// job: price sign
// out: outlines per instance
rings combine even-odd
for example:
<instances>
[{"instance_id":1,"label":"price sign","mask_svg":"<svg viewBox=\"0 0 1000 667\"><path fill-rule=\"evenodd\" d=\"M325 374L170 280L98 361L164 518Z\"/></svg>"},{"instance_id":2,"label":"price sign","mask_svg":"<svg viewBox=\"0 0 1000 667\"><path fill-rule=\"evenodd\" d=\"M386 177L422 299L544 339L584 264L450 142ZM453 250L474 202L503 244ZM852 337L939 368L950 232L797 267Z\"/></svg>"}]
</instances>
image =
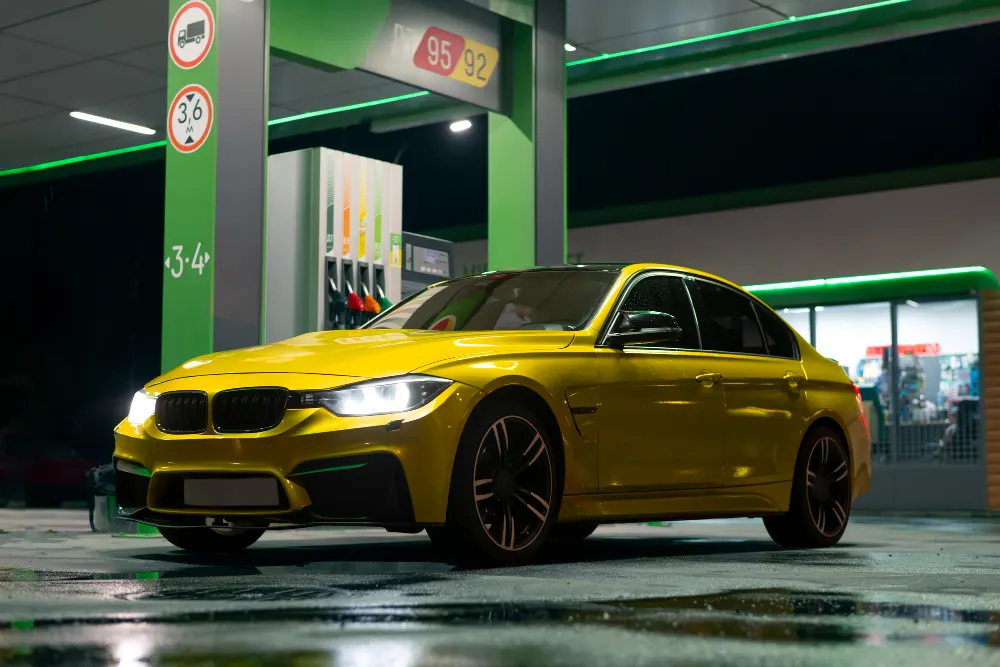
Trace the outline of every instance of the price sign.
<instances>
[{"instance_id":1,"label":"price sign","mask_svg":"<svg viewBox=\"0 0 1000 667\"><path fill-rule=\"evenodd\" d=\"M173 245L171 248L173 254L166 257L164 263L165 268L174 279L180 278L185 273L185 267L189 267L191 272L196 271L199 276L203 275L204 270L210 259L209 253L202 250L202 244L198 242L193 253L185 256L184 249L184 245Z\"/></svg>"},{"instance_id":2,"label":"price sign","mask_svg":"<svg viewBox=\"0 0 1000 667\"><path fill-rule=\"evenodd\" d=\"M326 67L358 69L500 113L510 113L509 91L503 84L507 56L504 51L502 26L510 20L471 2L435 0L356 0L352 2L275 0L269 4L271 47L277 54ZM342 4L352 6L352 21L339 20L333 8ZM304 4L315 9L305 14L296 8Z\"/></svg>"},{"instance_id":3,"label":"price sign","mask_svg":"<svg viewBox=\"0 0 1000 667\"><path fill-rule=\"evenodd\" d=\"M499 60L499 52L496 48L436 27L431 27L426 32L414 55L413 63L418 67L472 86L481 88L488 84Z\"/></svg>"}]
</instances>

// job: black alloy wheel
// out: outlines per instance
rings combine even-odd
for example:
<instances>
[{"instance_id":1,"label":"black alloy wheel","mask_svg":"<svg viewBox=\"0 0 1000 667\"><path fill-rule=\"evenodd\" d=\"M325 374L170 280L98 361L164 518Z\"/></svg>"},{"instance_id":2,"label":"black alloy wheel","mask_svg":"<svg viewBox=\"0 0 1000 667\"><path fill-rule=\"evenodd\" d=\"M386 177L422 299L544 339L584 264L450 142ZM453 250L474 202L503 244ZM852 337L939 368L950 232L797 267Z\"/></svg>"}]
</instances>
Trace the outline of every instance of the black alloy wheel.
<instances>
[{"instance_id":1,"label":"black alloy wheel","mask_svg":"<svg viewBox=\"0 0 1000 667\"><path fill-rule=\"evenodd\" d=\"M528 562L541 547L558 514L561 498L560 452L553 449L554 440L541 420L526 406L501 400L485 405L470 418L463 433L453 473L446 528L427 531L433 541L459 559L498 564L517 564Z\"/></svg>"},{"instance_id":2,"label":"black alloy wheel","mask_svg":"<svg viewBox=\"0 0 1000 667\"><path fill-rule=\"evenodd\" d=\"M840 534L846 526L850 504L851 489L849 477L849 462L841 446L832 436L822 436L813 443L806 468L807 502L810 516L817 531L827 537L832 537Z\"/></svg>"},{"instance_id":3,"label":"black alloy wheel","mask_svg":"<svg viewBox=\"0 0 1000 667\"><path fill-rule=\"evenodd\" d=\"M474 498L480 523L493 543L506 551L518 551L534 543L548 518L552 503L553 477L551 455L542 434L531 422L517 415L507 415L495 421L481 438L473 473Z\"/></svg>"},{"instance_id":4,"label":"black alloy wheel","mask_svg":"<svg viewBox=\"0 0 1000 667\"><path fill-rule=\"evenodd\" d=\"M853 495L850 457L841 436L830 428L820 427L808 432L799 453L793 480L788 513L763 518L769 534L778 545L789 548L808 548L833 546L841 539L849 520Z\"/></svg>"}]
</instances>

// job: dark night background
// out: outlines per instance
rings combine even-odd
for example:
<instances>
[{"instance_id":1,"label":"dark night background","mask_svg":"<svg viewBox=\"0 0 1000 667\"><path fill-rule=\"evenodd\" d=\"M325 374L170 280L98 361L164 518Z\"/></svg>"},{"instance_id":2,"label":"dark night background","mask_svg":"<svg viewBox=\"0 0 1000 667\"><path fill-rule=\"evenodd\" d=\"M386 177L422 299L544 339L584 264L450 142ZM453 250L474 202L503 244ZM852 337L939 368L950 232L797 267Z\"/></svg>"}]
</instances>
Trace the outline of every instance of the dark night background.
<instances>
[{"instance_id":1,"label":"dark night background","mask_svg":"<svg viewBox=\"0 0 1000 667\"><path fill-rule=\"evenodd\" d=\"M571 100L568 115L568 187L571 212L989 159L1000 155L1000 26L990 25ZM159 371L164 166L162 162L60 179L44 184L0 188L2 310L0 388L0 432L22 432L29 423L36 437L69 445L102 463L112 452L111 427L125 415L132 393ZM443 124L375 136L360 126L273 143L272 152L321 145L391 161L404 146L404 228L415 233L486 221L486 118L478 117L469 133L454 136Z\"/></svg>"}]
</instances>

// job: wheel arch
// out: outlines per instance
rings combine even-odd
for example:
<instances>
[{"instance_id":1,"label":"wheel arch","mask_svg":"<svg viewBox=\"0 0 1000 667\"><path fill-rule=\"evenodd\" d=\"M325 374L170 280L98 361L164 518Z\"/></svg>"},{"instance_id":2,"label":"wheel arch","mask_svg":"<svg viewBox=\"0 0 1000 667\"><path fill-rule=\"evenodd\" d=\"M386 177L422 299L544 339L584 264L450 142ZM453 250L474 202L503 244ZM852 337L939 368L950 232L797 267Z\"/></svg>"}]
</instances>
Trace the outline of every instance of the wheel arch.
<instances>
[{"instance_id":1,"label":"wheel arch","mask_svg":"<svg viewBox=\"0 0 1000 667\"><path fill-rule=\"evenodd\" d=\"M566 428L561 424L556 412L550 403L551 395L535 383L524 377L524 382L518 382L522 378L506 377L498 380L482 390L483 394L469 413L466 424L472 421L478 412L498 401L505 400L515 401L523 404L537 414L553 439L554 450L559 473L559 492L562 493L565 486L566 467L565 462L565 438ZM456 464L452 463L452 477L449 481L448 506L450 512L455 481ZM464 427L460 438L464 436Z\"/></svg>"},{"instance_id":2,"label":"wheel arch","mask_svg":"<svg viewBox=\"0 0 1000 667\"><path fill-rule=\"evenodd\" d=\"M831 411L822 411L813 416L803 430L799 445L800 452L810 433L820 428L829 428L835 432L842 440L848 457L848 464L853 468L854 457L852 444L848 435L848 431L837 414Z\"/></svg>"}]
</instances>

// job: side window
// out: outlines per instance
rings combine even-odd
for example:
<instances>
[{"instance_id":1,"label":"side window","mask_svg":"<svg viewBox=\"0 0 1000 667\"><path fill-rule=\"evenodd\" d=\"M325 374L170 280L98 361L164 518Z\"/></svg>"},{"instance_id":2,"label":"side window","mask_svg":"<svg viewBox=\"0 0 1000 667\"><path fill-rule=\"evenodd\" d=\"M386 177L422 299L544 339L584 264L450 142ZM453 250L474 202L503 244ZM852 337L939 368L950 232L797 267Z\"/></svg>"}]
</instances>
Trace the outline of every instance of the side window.
<instances>
[{"instance_id":1,"label":"side window","mask_svg":"<svg viewBox=\"0 0 1000 667\"><path fill-rule=\"evenodd\" d=\"M697 281L699 298L698 322L700 327L703 345L706 350L748 354L767 354L751 299L731 289L705 281Z\"/></svg>"},{"instance_id":2,"label":"side window","mask_svg":"<svg viewBox=\"0 0 1000 667\"><path fill-rule=\"evenodd\" d=\"M683 330L683 335L681 339L668 345L671 349L700 349L697 325L691 308L691 304L681 278L666 276L652 276L638 281L629 291L619 311L656 311L673 315ZM665 347L661 344L651 344L647 347Z\"/></svg>"},{"instance_id":3,"label":"side window","mask_svg":"<svg viewBox=\"0 0 1000 667\"><path fill-rule=\"evenodd\" d=\"M768 352L772 356L787 358L797 358L797 347L794 336L787 325L773 312L757 303L753 303L763 331Z\"/></svg>"}]
</instances>

